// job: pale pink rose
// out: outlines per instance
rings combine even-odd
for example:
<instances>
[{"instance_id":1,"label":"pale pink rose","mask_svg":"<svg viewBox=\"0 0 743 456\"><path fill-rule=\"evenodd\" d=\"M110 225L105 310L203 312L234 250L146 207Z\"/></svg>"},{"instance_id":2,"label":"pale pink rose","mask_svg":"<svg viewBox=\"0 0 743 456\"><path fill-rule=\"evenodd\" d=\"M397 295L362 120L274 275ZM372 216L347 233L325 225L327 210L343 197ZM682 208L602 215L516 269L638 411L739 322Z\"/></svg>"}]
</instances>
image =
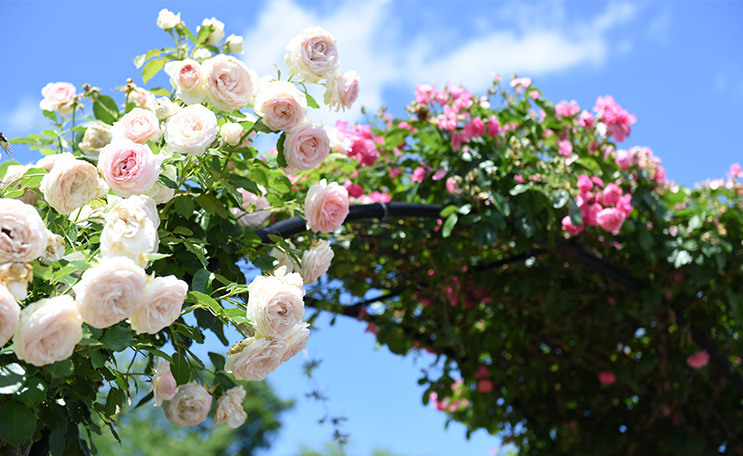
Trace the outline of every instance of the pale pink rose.
<instances>
[{"instance_id":1,"label":"pale pink rose","mask_svg":"<svg viewBox=\"0 0 743 456\"><path fill-rule=\"evenodd\" d=\"M324 103L337 111L342 109L344 111L351 108L353 104L358 98L360 77L356 71L350 71L345 73L336 75L334 78L328 80L326 92L324 96Z\"/></svg>"},{"instance_id":2,"label":"pale pink rose","mask_svg":"<svg viewBox=\"0 0 743 456\"><path fill-rule=\"evenodd\" d=\"M604 204L611 206L615 206L619 202L622 195L622 190L617 184L612 182L607 185L603 190Z\"/></svg>"},{"instance_id":3,"label":"pale pink rose","mask_svg":"<svg viewBox=\"0 0 743 456\"><path fill-rule=\"evenodd\" d=\"M303 350L310 336L309 324L305 322L298 322L287 334L287 348L281 359L282 363L287 361Z\"/></svg>"},{"instance_id":4,"label":"pale pink rose","mask_svg":"<svg viewBox=\"0 0 743 456\"><path fill-rule=\"evenodd\" d=\"M99 176L96 167L87 161L77 159L70 155L69 157L57 160L49 173L42 178L40 189L49 205L59 213L66 215L90 202L94 198L104 196L108 190L108 186Z\"/></svg>"},{"instance_id":5,"label":"pale pink rose","mask_svg":"<svg viewBox=\"0 0 743 456\"><path fill-rule=\"evenodd\" d=\"M461 188L460 188L455 177L451 176L452 177L447 178L446 183L445 183L447 191L451 194L457 196L461 194L462 192Z\"/></svg>"},{"instance_id":6,"label":"pale pink rose","mask_svg":"<svg viewBox=\"0 0 743 456\"><path fill-rule=\"evenodd\" d=\"M569 216L565 216L561 221L562 225L562 229L567 232L571 236L575 236L579 234L584 230L585 224L578 226L573 225Z\"/></svg>"},{"instance_id":7,"label":"pale pink rose","mask_svg":"<svg viewBox=\"0 0 743 456\"><path fill-rule=\"evenodd\" d=\"M40 103L40 108L45 111L56 111L63 115L68 115L72 113L76 94L76 90L73 84L65 82L59 82L55 83L49 83L43 88L41 92L44 98Z\"/></svg>"},{"instance_id":8,"label":"pale pink rose","mask_svg":"<svg viewBox=\"0 0 743 456\"><path fill-rule=\"evenodd\" d=\"M303 253L302 259L301 274L303 282L306 285L314 283L321 277L327 273L334 255L332 250L328 241L323 240L319 241L313 241L311 248Z\"/></svg>"},{"instance_id":9,"label":"pale pink rose","mask_svg":"<svg viewBox=\"0 0 743 456\"><path fill-rule=\"evenodd\" d=\"M619 209L613 208L608 208L600 211L596 216L597 224L607 231L611 232L615 235L618 235L625 218L624 214Z\"/></svg>"},{"instance_id":10,"label":"pale pink rose","mask_svg":"<svg viewBox=\"0 0 743 456\"><path fill-rule=\"evenodd\" d=\"M578 104L575 100L569 102L564 100L555 105L555 109L558 119L563 118L561 117L569 118L574 116L580 112L580 108Z\"/></svg>"},{"instance_id":11,"label":"pale pink rose","mask_svg":"<svg viewBox=\"0 0 743 456\"><path fill-rule=\"evenodd\" d=\"M286 47L285 62L293 73L308 82L315 82L329 77L336 72L340 63L335 38L329 33L320 27L309 27L290 40Z\"/></svg>"},{"instance_id":12,"label":"pale pink rose","mask_svg":"<svg viewBox=\"0 0 743 456\"><path fill-rule=\"evenodd\" d=\"M244 227L251 227L260 225L271 215L271 211L266 209L270 207L270 204L264 196L259 196L240 187L239 191L243 197L242 208L231 208L230 210L233 215L238 218L238 222ZM263 192L266 190L259 186L259 189ZM254 209L250 209L252 204Z\"/></svg>"},{"instance_id":13,"label":"pale pink rose","mask_svg":"<svg viewBox=\"0 0 743 456\"><path fill-rule=\"evenodd\" d=\"M342 225L349 213L349 208L348 193L346 189L334 182L330 184L324 179L317 184L311 186L305 200L305 209L304 213L308 229L317 232L329 233L339 229Z\"/></svg>"},{"instance_id":14,"label":"pale pink rose","mask_svg":"<svg viewBox=\"0 0 743 456\"><path fill-rule=\"evenodd\" d=\"M159 244L158 229L160 222L155 201L147 195L133 195L125 199L112 199L105 215L105 224L101 232L100 241L101 257L110 258L122 256L131 259L141 267L145 267L149 260L148 254L157 252Z\"/></svg>"},{"instance_id":15,"label":"pale pink rose","mask_svg":"<svg viewBox=\"0 0 743 456\"><path fill-rule=\"evenodd\" d=\"M287 131L301 124L306 117L308 108L306 95L297 89L295 85L285 81L272 81L262 86L255 98L254 109L255 114L262 118L264 124L273 130Z\"/></svg>"},{"instance_id":16,"label":"pale pink rose","mask_svg":"<svg viewBox=\"0 0 743 456\"><path fill-rule=\"evenodd\" d=\"M11 338L15 332L20 319L21 308L12 293L4 286L0 286L0 347L4 346Z\"/></svg>"},{"instance_id":17,"label":"pale pink rose","mask_svg":"<svg viewBox=\"0 0 743 456\"><path fill-rule=\"evenodd\" d=\"M121 139L113 142L108 145L100 152L98 164L98 168L106 182L115 194L124 197L135 194L142 194L149 190L157 180L160 172L161 159L153 154L149 146L145 144L138 144L128 140Z\"/></svg>"},{"instance_id":18,"label":"pale pink rose","mask_svg":"<svg viewBox=\"0 0 743 456\"><path fill-rule=\"evenodd\" d=\"M128 103L135 103L136 107L147 109L153 109L156 102L156 98L154 94L143 88L135 86L132 90L128 93L126 101Z\"/></svg>"},{"instance_id":19,"label":"pale pink rose","mask_svg":"<svg viewBox=\"0 0 743 456\"><path fill-rule=\"evenodd\" d=\"M687 358L687 363L691 368L696 369L700 369L708 364L710 356L706 349L695 353L691 355Z\"/></svg>"},{"instance_id":20,"label":"pale pink rose","mask_svg":"<svg viewBox=\"0 0 743 456\"><path fill-rule=\"evenodd\" d=\"M120 139L127 139L139 144L143 144L147 141L151 141L155 142L161 137L161 132L158 119L153 111L140 108L134 108L114 124L113 131L114 140Z\"/></svg>"},{"instance_id":21,"label":"pale pink rose","mask_svg":"<svg viewBox=\"0 0 743 456\"><path fill-rule=\"evenodd\" d=\"M231 112L243 108L253 99L256 89L257 77L253 71L249 70L243 62L232 56L221 54L208 59L203 65L203 69L207 75L207 99L220 111Z\"/></svg>"},{"instance_id":22,"label":"pale pink rose","mask_svg":"<svg viewBox=\"0 0 743 456\"><path fill-rule=\"evenodd\" d=\"M213 427L225 423L231 428L235 429L242 425L247 420L247 415L242 404L246 396L246 392L243 386L236 386L226 391L224 395L218 399L214 414L213 423Z\"/></svg>"},{"instance_id":23,"label":"pale pink rose","mask_svg":"<svg viewBox=\"0 0 743 456\"><path fill-rule=\"evenodd\" d=\"M43 255L46 249L48 240L47 229L37 210L33 207L18 200L1 198L0 203L0 264L12 262L29 262Z\"/></svg>"},{"instance_id":24,"label":"pale pink rose","mask_svg":"<svg viewBox=\"0 0 743 456\"><path fill-rule=\"evenodd\" d=\"M213 399L207 390L202 386L194 382L179 386L178 390L171 400L167 401L163 407L167 419L172 423L179 426L191 426L198 425L206 419L210 410Z\"/></svg>"},{"instance_id":25,"label":"pale pink rose","mask_svg":"<svg viewBox=\"0 0 743 456\"><path fill-rule=\"evenodd\" d=\"M154 334L171 325L180 315L188 288L187 283L172 276L152 278L146 285L141 307L130 318L131 327L138 334L145 333Z\"/></svg>"},{"instance_id":26,"label":"pale pink rose","mask_svg":"<svg viewBox=\"0 0 743 456\"><path fill-rule=\"evenodd\" d=\"M628 169L633 163L634 159L633 155L626 150L618 150L616 154L615 162L624 170Z\"/></svg>"},{"instance_id":27,"label":"pale pink rose","mask_svg":"<svg viewBox=\"0 0 743 456\"><path fill-rule=\"evenodd\" d=\"M287 339L284 337L267 338L263 337L251 337L240 342L234 345L228 353L229 357L225 365L225 371L233 374L236 379L250 381L258 381L262 380L282 363L282 358L287 349Z\"/></svg>"},{"instance_id":28,"label":"pale pink rose","mask_svg":"<svg viewBox=\"0 0 743 456\"><path fill-rule=\"evenodd\" d=\"M11 165L6 168L5 174L0 183L0 185L4 188L22 189L21 180L26 172L30 170L33 166L29 165ZM22 195L15 198L27 204L34 206L40 199L39 195L30 188L24 186ZM72 155L70 154L57 154L60 155ZM35 167L42 167L37 164Z\"/></svg>"},{"instance_id":29,"label":"pale pink rose","mask_svg":"<svg viewBox=\"0 0 743 456\"><path fill-rule=\"evenodd\" d=\"M28 306L21 311L20 319L14 335L14 352L19 359L36 366L46 365L69 358L72 354L76 345L82 338L82 320L75 303L72 297L67 294L48 299L43 299Z\"/></svg>"},{"instance_id":30,"label":"pale pink rose","mask_svg":"<svg viewBox=\"0 0 743 456\"><path fill-rule=\"evenodd\" d=\"M158 407L162 404L163 400L171 400L178 390L178 386L170 369L170 362L158 357L155 366L155 375L152 380L149 391L153 393L153 402L154 406Z\"/></svg>"},{"instance_id":31,"label":"pale pink rose","mask_svg":"<svg viewBox=\"0 0 743 456\"><path fill-rule=\"evenodd\" d=\"M303 317L305 311L303 298L305 293L301 276L297 273L286 273L286 269L282 267L276 270L272 276L256 276L248 287L249 295L246 313L248 319L259 334L271 337L285 336L290 329Z\"/></svg>"},{"instance_id":32,"label":"pale pink rose","mask_svg":"<svg viewBox=\"0 0 743 456\"><path fill-rule=\"evenodd\" d=\"M206 99L207 91L207 77L208 75L197 61L192 59L186 59L179 61L171 61L165 64L164 71L170 78L171 85L176 89L176 97L182 101L187 105L198 104L202 102Z\"/></svg>"},{"instance_id":33,"label":"pale pink rose","mask_svg":"<svg viewBox=\"0 0 743 456\"><path fill-rule=\"evenodd\" d=\"M186 107L167 120L165 128L165 139L169 149L187 155L203 155L207 148L216 140L219 129L216 116L211 110L202 105L197 104Z\"/></svg>"},{"instance_id":34,"label":"pale pink rose","mask_svg":"<svg viewBox=\"0 0 743 456\"><path fill-rule=\"evenodd\" d=\"M581 192L586 192L590 191L593 187L593 183L588 175L584 174L580 174L578 178L578 187Z\"/></svg>"},{"instance_id":35,"label":"pale pink rose","mask_svg":"<svg viewBox=\"0 0 743 456\"><path fill-rule=\"evenodd\" d=\"M143 269L127 257L115 257L103 259L97 264L83 273L81 281L73 286L80 314L85 322L96 328L105 328L113 325L129 317L140 309L147 279L147 275Z\"/></svg>"},{"instance_id":36,"label":"pale pink rose","mask_svg":"<svg viewBox=\"0 0 743 456\"><path fill-rule=\"evenodd\" d=\"M610 385L616 382L616 376L613 372L609 371L603 371L598 373L598 378L601 384L606 385Z\"/></svg>"},{"instance_id":37,"label":"pale pink rose","mask_svg":"<svg viewBox=\"0 0 743 456\"><path fill-rule=\"evenodd\" d=\"M324 128L319 125L315 125L310 122L306 122L289 130L286 136L283 153L289 168L296 171L304 171L309 170L322 162L329 155L330 149L330 140Z\"/></svg>"}]
</instances>

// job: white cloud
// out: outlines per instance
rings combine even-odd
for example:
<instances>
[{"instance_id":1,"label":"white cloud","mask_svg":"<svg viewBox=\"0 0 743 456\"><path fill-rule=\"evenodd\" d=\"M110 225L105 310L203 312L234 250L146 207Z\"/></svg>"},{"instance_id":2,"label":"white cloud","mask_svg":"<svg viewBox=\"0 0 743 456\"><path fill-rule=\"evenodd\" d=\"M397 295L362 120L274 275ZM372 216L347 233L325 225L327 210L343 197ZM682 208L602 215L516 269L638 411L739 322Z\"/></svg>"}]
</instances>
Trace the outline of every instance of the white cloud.
<instances>
[{"instance_id":1,"label":"white cloud","mask_svg":"<svg viewBox=\"0 0 743 456\"><path fill-rule=\"evenodd\" d=\"M648 25L646 34L648 38L658 43L665 45L669 43L670 37L669 33L672 23L672 16L670 8L665 8L661 14L653 19Z\"/></svg>"},{"instance_id":2,"label":"white cloud","mask_svg":"<svg viewBox=\"0 0 743 456\"><path fill-rule=\"evenodd\" d=\"M416 84L435 81L438 85L449 81L460 83L475 91L486 89L492 81L492 73L538 76L563 72L580 67L599 67L616 48L610 45L607 34L634 16L636 8L628 4L611 4L600 14L588 20L570 20L562 3L541 4L507 3L497 7L497 21L490 21L483 15L471 14L467 36L453 30L441 29L428 23L432 15L421 13L414 28L394 16L396 4L388 2L340 3L337 8L324 14L318 14L288 0L278 0L270 3L258 14L256 25L245 33L246 51L245 62L261 75L275 74L274 63L283 62L284 48L290 38L306 27L320 25L336 37L341 58L342 71L355 70L362 76L361 93L357 106L377 107L383 105L384 88L395 87L412 91ZM340 117L352 120L359 117L359 109ZM326 122L339 118L339 115L320 115L320 119ZM440 43L447 43L446 51L441 51Z\"/></svg>"},{"instance_id":3,"label":"white cloud","mask_svg":"<svg viewBox=\"0 0 743 456\"><path fill-rule=\"evenodd\" d=\"M43 119L39 105L39 100L28 97L24 97L18 102L15 107L4 113L1 118L0 129L6 137L11 138L15 137L26 136L30 131L29 129L42 123Z\"/></svg>"}]
</instances>

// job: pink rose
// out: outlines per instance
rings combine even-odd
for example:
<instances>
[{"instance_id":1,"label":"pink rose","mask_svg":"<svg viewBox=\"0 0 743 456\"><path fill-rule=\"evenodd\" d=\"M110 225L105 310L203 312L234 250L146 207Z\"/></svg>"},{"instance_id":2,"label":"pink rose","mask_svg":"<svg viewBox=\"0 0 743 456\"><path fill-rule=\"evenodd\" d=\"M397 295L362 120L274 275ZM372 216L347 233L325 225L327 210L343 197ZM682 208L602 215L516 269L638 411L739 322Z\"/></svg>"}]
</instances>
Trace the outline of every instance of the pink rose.
<instances>
[{"instance_id":1,"label":"pink rose","mask_svg":"<svg viewBox=\"0 0 743 456\"><path fill-rule=\"evenodd\" d=\"M625 218L624 214L619 210L615 208L609 208L601 210L596 216L596 219L599 226L605 230L611 232L615 235L618 235Z\"/></svg>"},{"instance_id":2,"label":"pink rose","mask_svg":"<svg viewBox=\"0 0 743 456\"><path fill-rule=\"evenodd\" d=\"M172 61L165 64L164 71L170 78L171 85L176 89L176 97L188 105L202 103L206 98L206 74L202 69L201 65L196 61L191 59L187 59L180 61Z\"/></svg>"},{"instance_id":3,"label":"pink rose","mask_svg":"<svg viewBox=\"0 0 743 456\"><path fill-rule=\"evenodd\" d=\"M468 123L464 127L464 131L466 135L470 138L478 138L484 136L486 132L486 127L481 118L475 117Z\"/></svg>"},{"instance_id":4,"label":"pink rose","mask_svg":"<svg viewBox=\"0 0 743 456\"><path fill-rule=\"evenodd\" d=\"M482 379L477 382L477 388L478 392L485 394L492 392L494 388L494 385L492 381L488 379Z\"/></svg>"},{"instance_id":5,"label":"pink rose","mask_svg":"<svg viewBox=\"0 0 743 456\"><path fill-rule=\"evenodd\" d=\"M317 232L329 233L340 228L349 213L349 208L348 193L346 189L334 182L330 184L324 179L317 184L311 186L305 200L305 217L308 229Z\"/></svg>"},{"instance_id":6,"label":"pink rose","mask_svg":"<svg viewBox=\"0 0 743 456\"><path fill-rule=\"evenodd\" d=\"M328 77L336 72L339 65L339 60L336 42L335 38L328 32L321 28L316 26L304 30L290 40L286 47L285 62L293 74L298 76L307 82L317 82Z\"/></svg>"},{"instance_id":7,"label":"pink rose","mask_svg":"<svg viewBox=\"0 0 743 456\"><path fill-rule=\"evenodd\" d=\"M626 150L618 150L616 154L615 160L618 166L619 166L624 170L628 169L633 163L633 156Z\"/></svg>"},{"instance_id":8,"label":"pink rose","mask_svg":"<svg viewBox=\"0 0 743 456\"><path fill-rule=\"evenodd\" d=\"M580 125L586 128L589 128L593 126L594 118L593 114L592 114L588 111L582 111L579 117L579 125Z\"/></svg>"},{"instance_id":9,"label":"pink rose","mask_svg":"<svg viewBox=\"0 0 743 456\"><path fill-rule=\"evenodd\" d=\"M610 183L603 189L604 204L610 206L615 206L619 201L622 196L622 191L619 186L615 183Z\"/></svg>"},{"instance_id":10,"label":"pink rose","mask_svg":"<svg viewBox=\"0 0 743 456\"><path fill-rule=\"evenodd\" d=\"M631 202L632 196L631 194L626 194L620 198L616 205L616 208L621 211L625 218L629 217L633 209Z\"/></svg>"},{"instance_id":11,"label":"pink rose","mask_svg":"<svg viewBox=\"0 0 743 456\"><path fill-rule=\"evenodd\" d=\"M56 111L63 115L68 115L72 113L73 109L73 105L76 95L76 90L73 84L65 82L59 82L55 83L49 83L43 88L41 92L44 98L40 103L40 108L45 111Z\"/></svg>"},{"instance_id":12,"label":"pink rose","mask_svg":"<svg viewBox=\"0 0 743 456\"><path fill-rule=\"evenodd\" d=\"M140 108L134 108L114 124L113 130L114 140L119 139L127 139L139 144L144 144L147 140L156 141L161 137L161 131L159 126L159 122L154 112Z\"/></svg>"},{"instance_id":13,"label":"pink rose","mask_svg":"<svg viewBox=\"0 0 743 456\"><path fill-rule=\"evenodd\" d=\"M581 192L585 192L589 191L593 188L593 184L591 180L586 174L583 174L578 177L578 187Z\"/></svg>"},{"instance_id":14,"label":"pink rose","mask_svg":"<svg viewBox=\"0 0 743 456\"><path fill-rule=\"evenodd\" d=\"M359 83L360 79L358 73L354 71L350 71L345 73L337 75L333 78L328 80L326 92L324 98L325 104L337 111L341 109L345 111L345 109L350 109L358 97L359 91Z\"/></svg>"},{"instance_id":15,"label":"pink rose","mask_svg":"<svg viewBox=\"0 0 743 456\"><path fill-rule=\"evenodd\" d=\"M579 234L584 230L585 224L582 224L578 226L573 225L571 220L569 216L565 216L561 221L562 225L562 229L567 232L571 236L575 236Z\"/></svg>"},{"instance_id":16,"label":"pink rose","mask_svg":"<svg viewBox=\"0 0 743 456\"><path fill-rule=\"evenodd\" d=\"M283 153L289 168L293 170L299 170L304 171L309 170L319 164L329 155L330 149L330 140L324 128L319 125L315 125L310 122L306 122L291 129L286 136Z\"/></svg>"},{"instance_id":17,"label":"pink rose","mask_svg":"<svg viewBox=\"0 0 743 456\"><path fill-rule=\"evenodd\" d=\"M488 119L487 128L487 133L489 137L495 137L500 133L501 129L500 124L495 114Z\"/></svg>"},{"instance_id":18,"label":"pink rose","mask_svg":"<svg viewBox=\"0 0 743 456\"><path fill-rule=\"evenodd\" d=\"M347 190L350 197L355 198L360 198L364 193L364 189L360 185L352 183L351 181L347 179L344 184L344 186Z\"/></svg>"},{"instance_id":19,"label":"pink rose","mask_svg":"<svg viewBox=\"0 0 743 456\"><path fill-rule=\"evenodd\" d=\"M573 149L571 142L566 140L563 140L559 142L559 148L558 153L563 156L565 157L569 157L572 153Z\"/></svg>"},{"instance_id":20,"label":"pink rose","mask_svg":"<svg viewBox=\"0 0 743 456\"><path fill-rule=\"evenodd\" d=\"M238 218L238 222L244 227L248 227L257 226L263 223L271 214L271 210L263 210L270 207L270 204L264 196L260 196L239 187L239 191L243 197L242 208L231 208L230 210L233 215ZM264 193L265 189L259 186L259 189ZM251 209L251 204L253 205L254 209Z\"/></svg>"},{"instance_id":21,"label":"pink rose","mask_svg":"<svg viewBox=\"0 0 743 456\"><path fill-rule=\"evenodd\" d=\"M555 105L555 110L558 118L569 118L574 116L580 112L580 108L578 104L575 100L569 101L571 102L563 101L560 102Z\"/></svg>"},{"instance_id":22,"label":"pink rose","mask_svg":"<svg viewBox=\"0 0 743 456\"><path fill-rule=\"evenodd\" d=\"M426 176L426 172L424 168L422 167L417 167L413 172L411 179L414 182L419 182L417 183L423 182Z\"/></svg>"},{"instance_id":23,"label":"pink rose","mask_svg":"<svg viewBox=\"0 0 743 456\"><path fill-rule=\"evenodd\" d=\"M204 62L203 69L207 75L207 84L208 90L206 94L207 98L219 111L231 112L243 108L251 101L255 94L257 77L243 62L232 56L220 54Z\"/></svg>"},{"instance_id":24,"label":"pink rose","mask_svg":"<svg viewBox=\"0 0 743 456\"><path fill-rule=\"evenodd\" d=\"M153 154L148 145L138 144L128 140L121 139L106 146L99 155L98 168L114 193L123 197L147 192L157 180L160 172L160 159Z\"/></svg>"},{"instance_id":25,"label":"pink rose","mask_svg":"<svg viewBox=\"0 0 743 456\"><path fill-rule=\"evenodd\" d=\"M158 407L162 404L163 400L168 401L172 399L178 390L178 386L170 369L170 362L158 357L155 366L155 375L152 379L150 390L153 394L154 398L153 402L154 406Z\"/></svg>"},{"instance_id":26,"label":"pink rose","mask_svg":"<svg viewBox=\"0 0 743 456\"><path fill-rule=\"evenodd\" d=\"M603 371L598 373L598 378L601 384L606 385L610 385L616 382L616 376L613 372L609 371Z\"/></svg>"},{"instance_id":27,"label":"pink rose","mask_svg":"<svg viewBox=\"0 0 743 456\"><path fill-rule=\"evenodd\" d=\"M582 206L581 210L585 225L594 226L598 225L598 215L604 208L598 203L593 203L593 204Z\"/></svg>"},{"instance_id":28,"label":"pink rose","mask_svg":"<svg viewBox=\"0 0 743 456\"><path fill-rule=\"evenodd\" d=\"M300 91L291 83L284 81L272 81L262 87L256 96L254 107L255 114L263 118L263 123L273 130L278 130L287 131L301 124L306 117L308 108L306 95Z\"/></svg>"},{"instance_id":29,"label":"pink rose","mask_svg":"<svg viewBox=\"0 0 743 456\"><path fill-rule=\"evenodd\" d=\"M450 176L446 181L445 185L448 192L453 195L457 196L457 195L461 194L461 189L457 182L456 178L452 176Z\"/></svg>"},{"instance_id":30,"label":"pink rose","mask_svg":"<svg viewBox=\"0 0 743 456\"><path fill-rule=\"evenodd\" d=\"M687 358L687 363L691 368L696 369L700 369L708 364L710 356L706 349L695 353L691 355Z\"/></svg>"}]
</instances>

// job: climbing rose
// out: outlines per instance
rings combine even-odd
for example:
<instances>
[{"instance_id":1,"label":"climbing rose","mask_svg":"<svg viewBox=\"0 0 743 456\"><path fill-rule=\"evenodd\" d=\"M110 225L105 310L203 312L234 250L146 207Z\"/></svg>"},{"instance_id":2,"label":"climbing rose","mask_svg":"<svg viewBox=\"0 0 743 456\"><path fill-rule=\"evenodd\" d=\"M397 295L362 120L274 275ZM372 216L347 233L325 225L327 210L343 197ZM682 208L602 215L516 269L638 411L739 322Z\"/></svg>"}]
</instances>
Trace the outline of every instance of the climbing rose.
<instances>
[{"instance_id":1,"label":"climbing rose","mask_svg":"<svg viewBox=\"0 0 743 456\"><path fill-rule=\"evenodd\" d=\"M345 220L349 212L348 190L334 182L330 184L324 179L317 184L311 186L305 200L305 217L308 229L317 232L329 233L339 229Z\"/></svg>"},{"instance_id":2,"label":"climbing rose","mask_svg":"<svg viewBox=\"0 0 743 456\"><path fill-rule=\"evenodd\" d=\"M304 314L304 291L302 279L299 273L286 273L285 267L279 267L272 276L256 276L248 287L249 294L246 315L248 319L257 331L262 335L272 337L285 336L292 327L301 320Z\"/></svg>"},{"instance_id":3,"label":"climbing rose","mask_svg":"<svg viewBox=\"0 0 743 456\"><path fill-rule=\"evenodd\" d=\"M32 304L21 311L20 319L14 337L14 351L19 359L36 366L46 365L69 358L72 354L76 345L82 338L82 320L73 298L69 295L61 295L48 299L43 299Z\"/></svg>"},{"instance_id":4,"label":"climbing rose","mask_svg":"<svg viewBox=\"0 0 743 456\"><path fill-rule=\"evenodd\" d=\"M268 338L262 337L251 337L235 344L228 353L229 358L225 365L225 371L233 374L236 379L250 381L259 381L265 379L265 377L276 369L282 363L282 357L287 349L287 339L283 337Z\"/></svg>"},{"instance_id":5,"label":"climbing rose","mask_svg":"<svg viewBox=\"0 0 743 456\"><path fill-rule=\"evenodd\" d=\"M165 415L170 422L179 426L189 426L198 425L206 419L211 408L212 401L212 397L206 389L194 382L179 386L178 390L171 400L167 401L164 406Z\"/></svg>"},{"instance_id":6,"label":"climbing rose","mask_svg":"<svg viewBox=\"0 0 743 456\"><path fill-rule=\"evenodd\" d=\"M145 144L140 144L124 139L114 140L100 152L98 164L98 168L106 182L115 194L124 197L131 195L144 193L150 189L158 179L160 171L161 158L153 154L149 146Z\"/></svg>"},{"instance_id":7,"label":"climbing rose","mask_svg":"<svg viewBox=\"0 0 743 456\"><path fill-rule=\"evenodd\" d=\"M695 353L691 355L687 358L687 363L691 368L696 369L700 369L708 364L710 356L706 349Z\"/></svg>"},{"instance_id":8,"label":"climbing rose","mask_svg":"<svg viewBox=\"0 0 743 456\"><path fill-rule=\"evenodd\" d=\"M596 214L596 218L598 225L605 230L611 232L615 235L618 235L621 227L625 219L623 212L615 208L607 208L600 211Z\"/></svg>"},{"instance_id":9,"label":"climbing rose","mask_svg":"<svg viewBox=\"0 0 743 456\"><path fill-rule=\"evenodd\" d=\"M150 388L150 392L153 392L153 399L154 406L159 407L162 403L163 400L171 400L178 390L178 386L170 369L170 362L158 357L155 366L155 375L152 380Z\"/></svg>"},{"instance_id":10,"label":"climbing rose","mask_svg":"<svg viewBox=\"0 0 743 456\"><path fill-rule=\"evenodd\" d=\"M16 330L20 318L21 308L13 295L6 287L0 285L0 347L4 346L11 338Z\"/></svg>"},{"instance_id":11,"label":"climbing rose","mask_svg":"<svg viewBox=\"0 0 743 456\"><path fill-rule=\"evenodd\" d=\"M218 399L213 421L213 427L225 423L231 428L235 429L242 425L247 420L247 415L242 405L246 392L243 386L236 386L226 391L224 395Z\"/></svg>"},{"instance_id":12,"label":"climbing rose","mask_svg":"<svg viewBox=\"0 0 743 456\"><path fill-rule=\"evenodd\" d=\"M317 82L328 77L337 70L339 63L338 53L335 38L329 33L320 27L309 27L290 40L286 47L285 62L293 73L308 82Z\"/></svg>"},{"instance_id":13,"label":"climbing rose","mask_svg":"<svg viewBox=\"0 0 743 456\"><path fill-rule=\"evenodd\" d=\"M31 261L43 255L46 249L48 240L47 229L35 208L18 200L2 198L0 202L0 264L11 262L26 262Z\"/></svg>"},{"instance_id":14,"label":"climbing rose","mask_svg":"<svg viewBox=\"0 0 743 456\"><path fill-rule=\"evenodd\" d=\"M58 82L56 83L48 83L41 91L44 98L40 103L40 108L45 111L56 111L63 115L68 115L72 113L73 109L73 105L76 95L76 88L72 84L65 82Z\"/></svg>"},{"instance_id":15,"label":"climbing rose","mask_svg":"<svg viewBox=\"0 0 743 456\"><path fill-rule=\"evenodd\" d=\"M610 385L616 382L616 376L613 372L609 371L603 371L598 373L598 378L601 384L606 385Z\"/></svg>"}]
</instances>

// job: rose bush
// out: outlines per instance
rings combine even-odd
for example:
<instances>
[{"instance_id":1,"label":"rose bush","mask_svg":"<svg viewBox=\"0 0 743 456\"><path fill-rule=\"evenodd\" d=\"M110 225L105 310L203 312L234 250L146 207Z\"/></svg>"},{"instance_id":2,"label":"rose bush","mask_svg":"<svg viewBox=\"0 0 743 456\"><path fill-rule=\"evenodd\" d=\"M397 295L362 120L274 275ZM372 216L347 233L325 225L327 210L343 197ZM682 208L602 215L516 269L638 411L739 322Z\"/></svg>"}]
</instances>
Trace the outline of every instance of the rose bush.
<instances>
[{"instance_id":1,"label":"rose bush","mask_svg":"<svg viewBox=\"0 0 743 456\"><path fill-rule=\"evenodd\" d=\"M300 73L264 77L268 84L259 84L258 75L230 53L242 52L243 38L231 34L223 44L224 24L215 18L205 19L194 34L177 13L162 10L156 24L175 39L175 47L154 49L134 59L145 84L162 69L169 78L169 88L144 88L128 80L119 99L87 84L79 91L70 83L51 83L43 88L40 106L51 125L41 134L11 140L45 154L36 164L22 165L8 160L0 165L0 376L0 450L23 453L51 447L51 454L88 454L95 451L91 436L107 425L113 432L117 414L132 400L161 405L168 420L183 427L197 425L213 413L215 425L241 426L245 420L245 389L235 386L238 379L260 380L303 348L311 330L303 321L305 288L300 273L281 271L254 230L270 217L278 219L303 211L307 189L294 187L284 168L310 169L328 156L330 146L323 128L315 125L297 141L287 138L319 105L307 92L306 82L289 82ZM210 351L211 370L193 351L194 344L204 344L207 330L229 349ZM254 136L280 130L273 156L251 146ZM139 378L151 381L150 395L137 395ZM321 72L312 81L328 83L335 73ZM227 340L225 328L230 327L245 340ZM328 269L328 254L313 268ZM121 363L121 351L131 358L129 368ZM292 256L301 257L303 252L292 247ZM327 70L338 68L336 56ZM313 28L313 35L329 34Z\"/></svg>"}]
</instances>

